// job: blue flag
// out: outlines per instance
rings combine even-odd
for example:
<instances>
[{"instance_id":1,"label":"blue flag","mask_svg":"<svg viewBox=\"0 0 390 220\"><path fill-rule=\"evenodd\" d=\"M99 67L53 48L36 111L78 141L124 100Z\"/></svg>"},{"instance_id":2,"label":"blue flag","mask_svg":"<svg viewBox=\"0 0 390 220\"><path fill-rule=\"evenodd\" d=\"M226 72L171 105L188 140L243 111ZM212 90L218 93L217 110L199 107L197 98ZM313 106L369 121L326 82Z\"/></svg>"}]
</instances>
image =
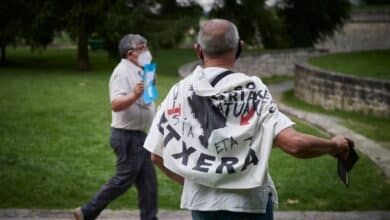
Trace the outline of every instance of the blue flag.
<instances>
[{"instance_id":1,"label":"blue flag","mask_svg":"<svg viewBox=\"0 0 390 220\"><path fill-rule=\"evenodd\" d=\"M150 63L152 64L146 64L144 67L143 82L144 80L145 87L143 95L144 101L146 104L150 104L151 103L158 97L158 93L156 88L154 84L154 80L156 72L156 64L154 63Z\"/></svg>"}]
</instances>

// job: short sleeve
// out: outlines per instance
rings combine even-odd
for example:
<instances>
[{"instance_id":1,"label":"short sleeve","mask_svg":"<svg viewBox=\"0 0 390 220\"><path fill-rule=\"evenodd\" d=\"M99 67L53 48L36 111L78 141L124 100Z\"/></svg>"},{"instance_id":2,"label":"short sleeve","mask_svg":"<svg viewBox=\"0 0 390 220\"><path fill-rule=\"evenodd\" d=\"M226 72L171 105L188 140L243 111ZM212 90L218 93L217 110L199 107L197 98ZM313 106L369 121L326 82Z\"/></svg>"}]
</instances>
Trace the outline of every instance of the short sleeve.
<instances>
[{"instance_id":1,"label":"short sleeve","mask_svg":"<svg viewBox=\"0 0 390 220\"><path fill-rule=\"evenodd\" d=\"M162 157L163 155L163 130L160 125L166 121L165 115L165 111L167 107L167 104L172 93L171 94L172 88L171 90L163 101L158 108L158 110L156 114L153 119L153 121L149 130L148 134L144 143L144 148L148 150L150 152L154 154L158 155Z\"/></svg>"},{"instance_id":2,"label":"short sleeve","mask_svg":"<svg viewBox=\"0 0 390 220\"><path fill-rule=\"evenodd\" d=\"M131 91L132 91L132 89L127 79L124 74L119 71L115 71L112 75L110 80L109 89L110 97L110 101L113 101L116 97L126 95Z\"/></svg>"},{"instance_id":3,"label":"short sleeve","mask_svg":"<svg viewBox=\"0 0 390 220\"><path fill-rule=\"evenodd\" d=\"M150 152L154 154L156 154L162 157L163 153L163 134L160 132L159 127L161 121L164 116L164 112L162 106L159 106L159 108L154 118L151 126L147 136L144 143L144 148L148 150Z\"/></svg>"},{"instance_id":4,"label":"short sleeve","mask_svg":"<svg viewBox=\"0 0 390 220\"><path fill-rule=\"evenodd\" d=\"M275 125L274 134L274 138L283 130L286 128L291 127L295 124L294 122L289 119L286 115L279 111L277 113L277 121Z\"/></svg>"},{"instance_id":5,"label":"short sleeve","mask_svg":"<svg viewBox=\"0 0 390 220\"><path fill-rule=\"evenodd\" d=\"M265 94L265 102L268 107L263 109L263 110L262 114L267 115L273 108L274 113L272 113L273 120L275 121L273 132L273 138L274 138L283 130L289 127L292 127L295 123L289 119L286 115L279 111L277 105L273 100L272 96L268 88L263 83L260 78L256 77L256 79L260 81L260 84L264 86Z\"/></svg>"}]
</instances>

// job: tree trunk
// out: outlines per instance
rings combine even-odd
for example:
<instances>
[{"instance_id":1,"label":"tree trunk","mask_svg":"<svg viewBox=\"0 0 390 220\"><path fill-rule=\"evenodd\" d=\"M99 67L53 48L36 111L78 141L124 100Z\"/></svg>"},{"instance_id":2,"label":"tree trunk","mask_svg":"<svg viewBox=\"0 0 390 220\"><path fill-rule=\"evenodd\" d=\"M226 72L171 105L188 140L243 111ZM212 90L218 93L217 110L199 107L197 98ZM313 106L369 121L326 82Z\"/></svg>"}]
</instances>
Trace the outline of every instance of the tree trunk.
<instances>
[{"instance_id":1,"label":"tree trunk","mask_svg":"<svg viewBox=\"0 0 390 220\"><path fill-rule=\"evenodd\" d=\"M89 70L90 68L89 56L88 45L88 35L84 21L83 23L82 21L79 27L78 40L78 69L81 70Z\"/></svg>"},{"instance_id":2,"label":"tree trunk","mask_svg":"<svg viewBox=\"0 0 390 220\"><path fill-rule=\"evenodd\" d=\"M5 44L1 44L1 62L0 60L1 64L4 64L6 61L6 45Z\"/></svg>"}]
</instances>

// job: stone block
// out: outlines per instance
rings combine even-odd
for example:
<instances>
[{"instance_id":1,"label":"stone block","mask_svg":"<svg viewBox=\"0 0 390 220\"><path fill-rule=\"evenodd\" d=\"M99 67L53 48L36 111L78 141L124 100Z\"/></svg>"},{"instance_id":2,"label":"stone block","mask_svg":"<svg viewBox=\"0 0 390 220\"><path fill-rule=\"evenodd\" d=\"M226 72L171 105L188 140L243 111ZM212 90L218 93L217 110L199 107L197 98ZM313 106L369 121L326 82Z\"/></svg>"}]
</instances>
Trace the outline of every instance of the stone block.
<instances>
[{"instance_id":1,"label":"stone block","mask_svg":"<svg viewBox=\"0 0 390 220\"><path fill-rule=\"evenodd\" d=\"M296 79L295 80L296 84L295 89L298 98L307 102L324 107L326 109L339 109L345 111L361 112L367 114L373 114L379 116L386 117L389 115L390 103L390 92L385 89L389 89L389 81L378 80L374 79L344 75L344 74L339 75L333 72L321 70L306 64L304 65L296 65L295 72Z\"/></svg>"}]
</instances>

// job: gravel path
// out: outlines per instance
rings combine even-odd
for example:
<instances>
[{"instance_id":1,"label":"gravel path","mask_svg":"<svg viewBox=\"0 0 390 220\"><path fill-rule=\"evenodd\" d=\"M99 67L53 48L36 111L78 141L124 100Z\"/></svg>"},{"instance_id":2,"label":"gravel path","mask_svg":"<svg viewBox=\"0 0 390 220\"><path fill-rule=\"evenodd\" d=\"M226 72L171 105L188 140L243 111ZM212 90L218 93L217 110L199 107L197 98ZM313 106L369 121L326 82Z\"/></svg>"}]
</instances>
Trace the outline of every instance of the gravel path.
<instances>
[{"instance_id":1,"label":"gravel path","mask_svg":"<svg viewBox=\"0 0 390 220\"><path fill-rule=\"evenodd\" d=\"M356 211L344 212L323 212L311 211L307 212L293 211L276 211L274 214L274 220L367 220L365 219L374 220L390 220L390 212L382 211L374 211L360 212ZM72 210L40 210L18 209L0 209L0 220L15 220L22 219L20 220L31 219L36 220L40 219L45 220L66 220L73 219ZM138 220L138 211L128 211L120 210L122 211L104 210L101 214L98 219L107 220ZM176 211L160 210L158 216L160 220L191 220L189 211Z\"/></svg>"}]
</instances>

